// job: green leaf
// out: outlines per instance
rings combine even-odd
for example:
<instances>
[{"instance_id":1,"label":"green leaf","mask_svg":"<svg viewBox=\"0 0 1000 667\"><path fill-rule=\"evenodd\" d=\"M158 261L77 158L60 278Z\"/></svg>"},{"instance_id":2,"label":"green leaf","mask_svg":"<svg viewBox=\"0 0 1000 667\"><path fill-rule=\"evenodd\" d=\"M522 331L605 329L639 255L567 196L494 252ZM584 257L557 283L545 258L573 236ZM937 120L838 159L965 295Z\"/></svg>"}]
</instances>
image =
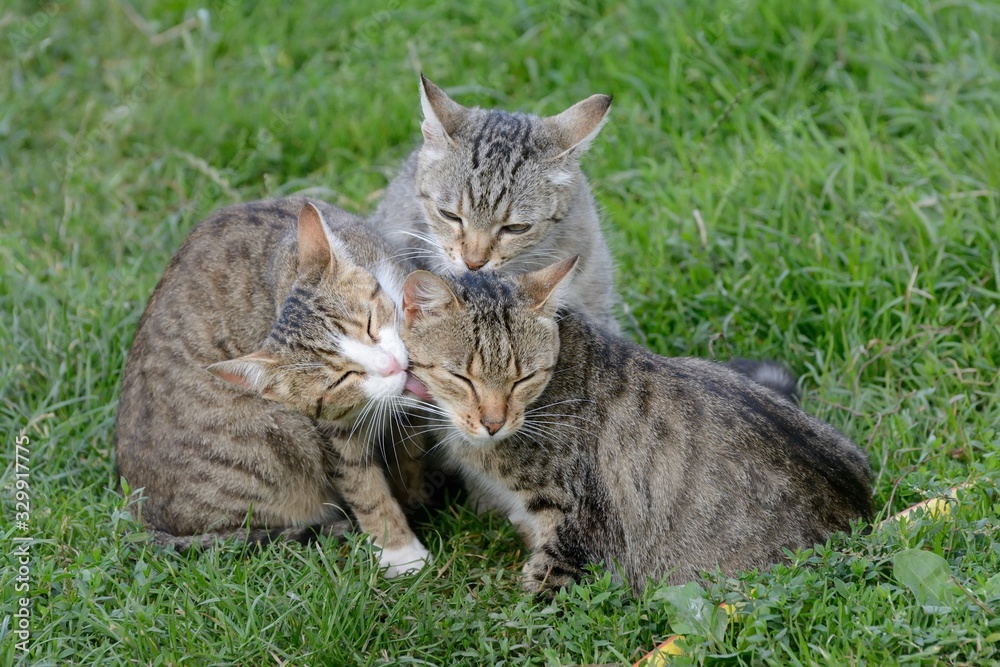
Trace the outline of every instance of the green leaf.
<instances>
[{"instance_id":1,"label":"green leaf","mask_svg":"<svg viewBox=\"0 0 1000 667\"><path fill-rule=\"evenodd\" d=\"M984 585L982 593L983 597L987 600L1000 599L1000 572L992 576Z\"/></svg>"},{"instance_id":2,"label":"green leaf","mask_svg":"<svg viewBox=\"0 0 1000 667\"><path fill-rule=\"evenodd\" d=\"M728 617L725 611L721 610L704 596L704 591L698 584L691 582L683 585L666 587L655 592L654 599L662 599L669 603L676 613L671 618L671 628L675 633L683 635L696 635L720 641L723 639Z\"/></svg>"},{"instance_id":3,"label":"green leaf","mask_svg":"<svg viewBox=\"0 0 1000 667\"><path fill-rule=\"evenodd\" d=\"M927 613L936 614L946 613L950 611L960 590L951 577L951 572L946 560L937 554L917 549L909 549L897 553L893 558L894 575L897 581L912 592Z\"/></svg>"}]
</instances>

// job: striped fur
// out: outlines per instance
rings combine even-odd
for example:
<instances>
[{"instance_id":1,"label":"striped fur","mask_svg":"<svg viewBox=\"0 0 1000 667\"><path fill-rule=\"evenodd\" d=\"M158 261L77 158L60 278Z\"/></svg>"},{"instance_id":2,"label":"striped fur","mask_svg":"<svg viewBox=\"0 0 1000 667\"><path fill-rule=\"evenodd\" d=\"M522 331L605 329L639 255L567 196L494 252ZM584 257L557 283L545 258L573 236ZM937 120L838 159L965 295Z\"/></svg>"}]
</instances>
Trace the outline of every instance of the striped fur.
<instances>
[{"instance_id":1,"label":"striped fur","mask_svg":"<svg viewBox=\"0 0 1000 667\"><path fill-rule=\"evenodd\" d=\"M143 488L142 518L160 544L181 548L208 545L222 538L256 543L301 537L307 532L344 532L351 515L384 553L410 546L416 540L389 488L379 454L384 423L374 418L390 411L405 382L407 360L398 335L396 295L386 291L403 279L382 242L363 222L331 206L292 198L240 205L221 210L195 228L170 263L141 318L124 373L116 433L116 466L132 488ZM387 276L384 286L375 280L373 270Z\"/></svg>"},{"instance_id":2,"label":"striped fur","mask_svg":"<svg viewBox=\"0 0 1000 667\"><path fill-rule=\"evenodd\" d=\"M580 576L588 563L616 564L636 592L651 578L677 583L697 578L700 571L719 569L726 573L767 566L784 559L784 551L824 541L831 532L848 529L851 519L871 517L871 473L865 453L839 432L802 411L794 403L727 366L698 359L661 357L603 330L573 310L557 310L571 260L518 278L481 272L446 281L426 272L414 272L405 281L403 338L409 349L413 371L436 399L449 461L463 474L474 495L507 512L533 551L523 570L526 589L546 594Z\"/></svg>"},{"instance_id":3,"label":"striped fur","mask_svg":"<svg viewBox=\"0 0 1000 667\"><path fill-rule=\"evenodd\" d=\"M577 277L567 297L569 303L615 332L619 329L614 314L618 301L614 287L614 269L588 182L580 168L580 159L606 119L612 98L597 94L552 117L461 107L431 82L421 77L424 144L403 165L369 222L379 228L401 256L413 260L421 267L441 273L458 274L483 268L513 273L542 268L556 259L580 255Z\"/></svg>"}]
</instances>

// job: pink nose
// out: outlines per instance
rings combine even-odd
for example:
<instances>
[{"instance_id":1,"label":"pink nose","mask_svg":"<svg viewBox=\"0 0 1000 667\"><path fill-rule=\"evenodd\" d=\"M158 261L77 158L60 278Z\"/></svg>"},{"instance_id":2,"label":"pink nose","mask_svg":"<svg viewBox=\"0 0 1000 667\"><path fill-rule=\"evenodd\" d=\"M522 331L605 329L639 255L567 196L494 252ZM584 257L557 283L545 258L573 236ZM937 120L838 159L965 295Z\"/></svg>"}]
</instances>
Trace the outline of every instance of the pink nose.
<instances>
[{"instance_id":1,"label":"pink nose","mask_svg":"<svg viewBox=\"0 0 1000 667\"><path fill-rule=\"evenodd\" d=\"M505 423L505 418L501 417L488 419L484 417L481 422L491 436L496 434L501 429Z\"/></svg>"},{"instance_id":2,"label":"pink nose","mask_svg":"<svg viewBox=\"0 0 1000 667\"><path fill-rule=\"evenodd\" d=\"M396 358L388 354L388 362L384 368L383 373L384 376L389 376L404 372L406 369L402 366L400 364Z\"/></svg>"},{"instance_id":3,"label":"pink nose","mask_svg":"<svg viewBox=\"0 0 1000 667\"><path fill-rule=\"evenodd\" d=\"M466 265L470 271L475 271L479 269L485 265L488 260L484 259L469 259L463 255L463 260Z\"/></svg>"}]
</instances>

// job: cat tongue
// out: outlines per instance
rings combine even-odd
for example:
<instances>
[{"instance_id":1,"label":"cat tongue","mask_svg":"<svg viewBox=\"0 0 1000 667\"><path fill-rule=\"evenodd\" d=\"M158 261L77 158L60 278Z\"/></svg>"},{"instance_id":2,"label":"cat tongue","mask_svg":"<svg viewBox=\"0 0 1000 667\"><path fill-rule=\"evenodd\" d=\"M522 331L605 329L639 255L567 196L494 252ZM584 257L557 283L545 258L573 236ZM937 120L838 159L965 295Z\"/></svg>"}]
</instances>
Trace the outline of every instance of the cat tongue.
<instances>
[{"instance_id":1,"label":"cat tongue","mask_svg":"<svg viewBox=\"0 0 1000 667\"><path fill-rule=\"evenodd\" d=\"M417 396L426 400L433 400L425 386L410 373L407 373L407 379L404 388Z\"/></svg>"}]
</instances>

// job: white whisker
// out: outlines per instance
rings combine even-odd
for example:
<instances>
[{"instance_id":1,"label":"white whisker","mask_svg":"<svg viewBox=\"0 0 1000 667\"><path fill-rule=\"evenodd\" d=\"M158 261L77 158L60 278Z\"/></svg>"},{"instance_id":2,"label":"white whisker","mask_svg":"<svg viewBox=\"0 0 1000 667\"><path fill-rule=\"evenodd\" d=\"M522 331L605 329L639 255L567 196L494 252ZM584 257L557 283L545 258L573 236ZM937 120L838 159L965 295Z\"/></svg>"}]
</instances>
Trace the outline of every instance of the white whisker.
<instances>
[{"instance_id":1,"label":"white whisker","mask_svg":"<svg viewBox=\"0 0 1000 667\"><path fill-rule=\"evenodd\" d=\"M595 401L589 399L573 398L553 402L538 406L525 412L525 415L533 414L541 410L550 408L559 405L578 402L595 403Z\"/></svg>"}]
</instances>

